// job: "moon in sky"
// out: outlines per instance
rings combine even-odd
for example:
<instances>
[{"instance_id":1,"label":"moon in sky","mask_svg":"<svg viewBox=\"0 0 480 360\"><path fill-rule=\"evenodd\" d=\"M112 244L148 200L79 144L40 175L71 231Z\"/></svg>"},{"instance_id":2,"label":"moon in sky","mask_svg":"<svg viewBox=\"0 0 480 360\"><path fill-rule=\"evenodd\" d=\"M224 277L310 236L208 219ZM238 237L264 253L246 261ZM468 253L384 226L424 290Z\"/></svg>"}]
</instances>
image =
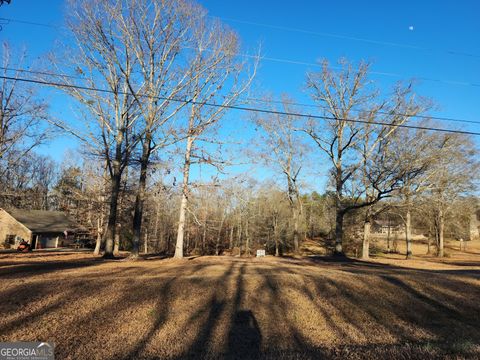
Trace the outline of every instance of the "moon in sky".
<instances>
[{"instance_id":1,"label":"moon in sky","mask_svg":"<svg viewBox=\"0 0 480 360\"><path fill-rule=\"evenodd\" d=\"M414 30L414 26L409 26L409 30L412 31Z\"/></svg>"}]
</instances>

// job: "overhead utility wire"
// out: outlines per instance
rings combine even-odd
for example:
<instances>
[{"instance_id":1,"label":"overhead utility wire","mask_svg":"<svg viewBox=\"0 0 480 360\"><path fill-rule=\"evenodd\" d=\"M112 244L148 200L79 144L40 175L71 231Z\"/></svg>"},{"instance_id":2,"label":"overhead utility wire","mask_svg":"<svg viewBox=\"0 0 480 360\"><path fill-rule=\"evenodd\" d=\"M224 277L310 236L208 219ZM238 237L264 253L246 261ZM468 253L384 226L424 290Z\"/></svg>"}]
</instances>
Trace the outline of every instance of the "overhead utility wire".
<instances>
[{"instance_id":1,"label":"overhead utility wire","mask_svg":"<svg viewBox=\"0 0 480 360\"><path fill-rule=\"evenodd\" d=\"M407 48L419 50L443 52L450 55L456 55L476 58L480 59L480 55L459 51L444 49L439 49L424 47L416 45L376 40L372 39L356 37L347 35L323 32L319 32L303 29L282 26L262 23L217 16L210 15L209 17L225 21L235 22L236 23L256 26L280 30L301 33L325 37L329 37L362 42L395 47ZM0 20L8 21L5 25L9 22L13 22L22 24L55 28L59 28L64 26L29 21L6 18L0 18Z\"/></svg>"},{"instance_id":2,"label":"overhead utility wire","mask_svg":"<svg viewBox=\"0 0 480 360\"><path fill-rule=\"evenodd\" d=\"M191 104L236 110L279 115L283 115L313 119L331 120L377 125L404 128L433 131L448 133L462 134L480 136L480 132L473 132L432 127L400 124L391 124L378 121L369 121L358 119L338 118L327 116L313 115L309 114L272 110L241 106L220 104L209 102L196 101L191 99L181 99L170 97L143 95L139 95L142 97L168 101L181 102L185 104ZM23 78L19 78L4 76L0 76L0 79L23 82L55 87L60 87L104 93L127 95L132 95L131 93L119 91L118 93L111 90L92 87L52 82Z\"/></svg>"},{"instance_id":3,"label":"overhead utility wire","mask_svg":"<svg viewBox=\"0 0 480 360\"><path fill-rule=\"evenodd\" d=\"M454 118L446 117L433 116L423 115L412 115L403 113L383 111L377 111L378 114L386 115L405 116L422 119L431 120L436 120L448 122L454 122L476 124L480 124L480 121L471 120ZM261 99L249 97L245 100L254 102L280 104L291 105L295 106L315 108L329 109L331 108L327 106L323 106L315 104L311 104L279 100ZM361 112L364 110L352 109L352 111L357 112Z\"/></svg>"},{"instance_id":4,"label":"overhead utility wire","mask_svg":"<svg viewBox=\"0 0 480 360\"><path fill-rule=\"evenodd\" d=\"M0 69L8 71L13 72L25 73L42 75L59 77L75 79L82 80L88 80L88 79L84 77L57 73L41 71L25 69L14 68L10 67L6 67L0 66Z\"/></svg>"},{"instance_id":5,"label":"overhead utility wire","mask_svg":"<svg viewBox=\"0 0 480 360\"><path fill-rule=\"evenodd\" d=\"M250 25L285 31L294 32L318 36L349 40L374 44L418 50L442 52L452 55L465 56L480 59L480 55L459 51L444 49L439 49L409 44L399 43L372 39L332 33L324 32L320 32L297 28L275 25L243 20L225 17L212 16L210 17L229 22L234 22L236 23Z\"/></svg>"},{"instance_id":6,"label":"overhead utility wire","mask_svg":"<svg viewBox=\"0 0 480 360\"><path fill-rule=\"evenodd\" d=\"M370 71L371 74L375 75L398 78L412 78L417 80L440 83L448 85L456 85L473 87L480 88L480 83L473 83L464 81L439 79L420 76L407 76L398 73L377 71ZM248 54L238 53L237 56L249 59L253 58L255 59L259 58L267 61L295 65L315 67L322 67L320 63L297 60L266 56L260 56ZM54 25L35 22L23 21L7 18L0 18L0 21L17 22L17 23L55 28L62 28L64 27ZM331 66L332 68L337 70L341 68Z\"/></svg>"},{"instance_id":7,"label":"overhead utility wire","mask_svg":"<svg viewBox=\"0 0 480 360\"><path fill-rule=\"evenodd\" d=\"M6 25L10 23L10 22L23 24L30 25L46 27L53 28L60 28L61 26L54 25L50 24L35 22L20 20L8 18L0 18L0 21L4 21L7 22L2 25Z\"/></svg>"},{"instance_id":8,"label":"overhead utility wire","mask_svg":"<svg viewBox=\"0 0 480 360\"><path fill-rule=\"evenodd\" d=\"M453 122L476 124L480 124L480 121L469 120L463 119L444 117L431 116L425 115L412 115L403 113L393 112L386 112L378 111L377 113L385 115L406 116L414 118L434 120ZM250 97L245 98L239 98L240 101L252 102L256 102L276 104L284 104L305 107L328 109L330 108L328 107L315 104L310 104L286 101L278 100L262 99ZM0 65L0 69L13 72L18 72L35 74L58 77L69 78L88 81L88 79L84 77L50 72L39 71L6 67L1 67ZM352 111L360 112L363 110L352 109Z\"/></svg>"}]
</instances>

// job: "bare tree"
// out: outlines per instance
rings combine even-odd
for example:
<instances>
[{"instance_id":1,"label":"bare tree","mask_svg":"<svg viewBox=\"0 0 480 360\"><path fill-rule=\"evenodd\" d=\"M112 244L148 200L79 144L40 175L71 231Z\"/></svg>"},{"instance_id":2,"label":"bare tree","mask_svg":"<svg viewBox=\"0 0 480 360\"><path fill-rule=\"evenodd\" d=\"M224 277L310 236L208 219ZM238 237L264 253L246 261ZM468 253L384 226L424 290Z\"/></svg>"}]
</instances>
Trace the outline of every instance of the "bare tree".
<instances>
[{"instance_id":1,"label":"bare tree","mask_svg":"<svg viewBox=\"0 0 480 360\"><path fill-rule=\"evenodd\" d=\"M430 179L431 204L434 210L434 222L435 236L437 244L437 254L440 258L444 256L444 239L445 219L450 215L449 213L461 197L470 194L475 191L475 180L478 175L479 164L476 158L477 152L473 143L467 136L456 134L447 134L438 138L436 142L431 142L430 147L434 153L434 162L430 170L433 174Z\"/></svg>"},{"instance_id":2,"label":"bare tree","mask_svg":"<svg viewBox=\"0 0 480 360\"><path fill-rule=\"evenodd\" d=\"M366 115L368 118L375 117L376 112L382 108L384 104L376 105L372 102L377 96L377 92L371 88L367 77L369 65L361 62L357 70L344 59L340 60L341 70L336 72L331 69L325 60L322 64L322 69L319 73L307 73L307 86L314 100L319 103L319 107L325 117L325 121L310 121L304 130L321 150L326 154L333 167L332 174L335 191L336 224L335 229L335 254L343 255L343 223L345 214L353 210L366 206L370 201L358 203L345 195L348 182L357 177L363 161L356 155L356 149L363 136L361 123L364 122L360 118ZM355 200L359 200L361 196L357 196Z\"/></svg>"},{"instance_id":3,"label":"bare tree","mask_svg":"<svg viewBox=\"0 0 480 360\"><path fill-rule=\"evenodd\" d=\"M384 100L377 106L373 105L371 110L365 113L363 118L364 122L361 136L357 148L361 162L359 166L360 171L356 189L356 194L351 194L356 208L364 208L364 225L362 251L362 258L367 259L369 255L369 241L371 224L372 220L382 212L388 209L388 204L381 206L377 205L382 199L392 197L403 185L403 181L407 175L412 179L422 173L417 166L408 167L403 165L403 159L398 157L392 142L394 137L401 136L398 131L399 127L426 110L429 105L427 101L423 99L418 100L410 85L404 87L397 85L394 89L393 96ZM363 199L358 200L359 196Z\"/></svg>"},{"instance_id":4,"label":"bare tree","mask_svg":"<svg viewBox=\"0 0 480 360\"><path fill-rule=\"evenodd\" d=\"M406 254L407 259L411 258L412 254L412 213L415 199L420 197L426 191L431 187L431 180L434 175L434 171L431 171L436 158L435 153L431 145L436 142L436 134L429 133L421 129L399 129L392 141L392 152L398 158L402 165L403 169L402 187L399 191L399 196L403 203L398 208L396 214L402 218L405 228Z\"/></svg>"},{"instance_id":5,"label":"bare tree","mask_svg":"<svg viewBox=\"0 0 480 360\"><path fill-rule=\"evenodd\" d=\"M50 158L46 156L38 156L36 160L33 164L32 175L34 188L38 194L39 203L36 208L44 210L49 210L49 193L52 187L56 177L56 170L55 172L56 163Z\"/></svg>"},{"instance_id":6,"label":"bare tree","mask_svg":"<svg viewBox=\"0 0 480 360\"><path fill-rule=\"evenodd\" d=\"M347 209L344 195L346 184L358 169L358 161L351 159L362 127L357 123L349 121L349 119L357 119L358 115L351 110L369 106L371 101L375 97L375 93L367 88L367 80L368 64L361 63L358 69L354 68L344 60L340 60L342 70L336 74L325 60L319 73L307 73L307 86L310 90L313 99L320 104L322 112L328 119L325 123L311 120L304 131L305 131L322 151L326 153L333 167L332 174L334 181L336 199L335 254L343 254L343 221Z\"/></svg>"},{"instance_id":7,"label":"bare tree","mask_svg":"<svg viewBox=\"0 0 480 360\"><path fill-rule=\"evenodd\" d=\"M75 1L69 1L70 20L68 25L76 40L76 50L63 56L67 63L63 65L68 69L73 69L82 79L69 76L62 77L64 82L71 85L77 85L75 81L80 82L80 87L60 87L78 101L84 114L82 126L76 127L71 123L57 121L56 125L83 141L90 152L106 162L110 180L110 196L109 214L105 239L105 258L113 257L114 243L117 221L118 200L120 195L122 175L129 162L140 137L136 132L135 125L139 117L138 106L132 94L132 88L135 64L135 57L127 39L122 32L118 13L122 10L121 2L112 1L90 0L80 4ZM103 89L103 91L92 91L86 87Z\"/></svg>"},{"instance_id":8,"label":"bare tree","mask_svg":"<svg viewBox=\"0 0 480 360\"><path fill-rule=\"evenodd\" d=\"M135 98L142 115L142 121L138 125L142 127L141 138L141 153L139 157L140 170L133 222L133 242L132 257L138 256L148 171L151 155L155 152L176 140L174 127L168 124L187 103L179 100L190 79L188 64L182 63L182 57L191 45L192 39L194 19L203 15L203 10L198 6L186 1L135 0L123 2L116 15L128 47L135 57L135 68L139 75L132 77L126 77L132 94ZM133 81L138 82L142 86L136 86ZM141 91L135 90L141 87Z\"/></svg>"},{"instance_id":9,"label":"bare tree","mask_svg":"<svg viewBox=\"0 0 480 360\"><path fill-rule=\"evenodd\" d=\"M391 157L390 140L398 128L412 117L425 110L423 101L416 101L410 85L404 88L397 86L392 96L383 98L368 80L368 64L362 62L356 69L344 59L340 60L341 69L335 72L329 66L327 62L323 62L321 72L307 74L307 86L311 91L313 99L318 102L324 116L322 120L311 121L304 130L327 156L331 163L335 195L336 222L335 227L335 254L343 254L343 222L346 214L358 209L366 208L366 215L364 226L364 257L368 256L368 235L373 206L383 198L388 197L402 185L404 173L408 172L395 157ZM412 177L417 170L415 165L411 170Z\"/></svg>"},{"instance_id":10,"label":"bare tree","mask_svg":"<svg viewBox=\"0 0 480 360\"><path fill-rule=\"evenodd\" d=\"M267 167L280 171L285 178L287 191L286 192L290 207L293 225L293 243L295 252L299 252L299 226L302 209L298 181L302 165L304 150L304 146L296 130L298 126L298 118L291 115L282 115L277 113L267 116L260 115L254 118L255 123L260 132L259 142L260 153L254 151L254 156L261 159ZM288 113L292 112L291 100L285 95L282 100L283 102L282 108L283 112Z\"/></svg>"},{"instance_id":11,"label":"bare tree","mask_svg":"<svg viewBox=\"0 0 480 360\"><path fill-rule=\"evenodd\" d=\"M18 81L19 73L13 69L21 68L26 56L26 52L22 52L19 56L15 56L7 43L2 43L2 68L1 73L3 77L0 86L0 180L4 177L6 172L28 155L35 148L47 140L49 132L46 121L48 116L46 103L37 96L33 88L22 82Z\"/></svg>"},{"instance_id":12,"label":"bare tree","mask_svg":"<svg viewBox=\"0 0 480 360\"><path fill-rule=\"evenodd\" d=\"M0 206L5 207L13 207L31 209L47 210L50 206L50 191L56 176L55 170L56 166L55 162L49 157L30 152L28 156L26 156L14 163L9 164L4 173L1 179L2 189L0 193Z\"/></svg>"},{"instance_id":13,"label":"bare tree","mask_svg":"<svg viewBox=\"0 0 480 360\"><path fill-rule=\"evenodd\" d=\"M219 22L203 17L198 19L195 25L195 40L189 59L191 68L189 86L189 107L188 122L186 130L186 146L184 154L182 191L175 253L174 258L183 258L184 244L185 218L188 204L190 171L191 165L196 163L217 164L215 160L203 150L199 151L196 145L199 140L203 142L210 140L199 137L208 131L221 119L229 105L233 104L238 97L247 90L255 74L257 63L256 61L251 74L245 75L245 64L239 61L237 56L239 47L237 35Z\"/></svg>"}]
</instances>

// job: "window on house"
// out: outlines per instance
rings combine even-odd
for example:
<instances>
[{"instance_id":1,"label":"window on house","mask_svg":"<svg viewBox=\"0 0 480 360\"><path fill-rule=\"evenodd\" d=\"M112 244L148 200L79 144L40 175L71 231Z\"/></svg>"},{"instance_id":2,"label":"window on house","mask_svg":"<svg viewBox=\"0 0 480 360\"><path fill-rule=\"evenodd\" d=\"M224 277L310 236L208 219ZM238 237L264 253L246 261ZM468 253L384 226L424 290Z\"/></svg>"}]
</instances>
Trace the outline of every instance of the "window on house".
<instances>
[{"instance_id":1,"label":"window on house","mask_svg":"<svg viewBox=\"0 0 480 360\"><path fill-rule=\"evenodd\" d=\"M6 248L10 248L13 245L15 245L15 235L6 235L5 241L4 244Z\"/></svg>"}]
</instances>

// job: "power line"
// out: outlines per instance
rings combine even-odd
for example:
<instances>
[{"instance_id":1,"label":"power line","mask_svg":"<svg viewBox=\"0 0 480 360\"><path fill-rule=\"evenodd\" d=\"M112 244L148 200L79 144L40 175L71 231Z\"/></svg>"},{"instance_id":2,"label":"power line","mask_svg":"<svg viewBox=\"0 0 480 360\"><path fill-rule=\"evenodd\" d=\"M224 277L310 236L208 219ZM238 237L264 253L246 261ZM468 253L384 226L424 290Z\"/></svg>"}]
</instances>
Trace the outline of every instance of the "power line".
<instances>
[{"instance_id":1,"label":"power line","mask_svg":"<svg viewBox=\"0 0 480 360\"><path fill-rule=\"evenodd\" d=\"M179 102L186 104L191 104L243 111L247 111L267 114L282 115L312 119L328 120L332 120L375 125L422 130L469 135L480 136L479 132L464 131L440 128L423 126L400 124L392 124L376 121L370 121L358 119L338 118L333 117L291 112L281 111L234 105L217 104L217 103L197 101L190 99L181 99L170 97L143 95L139 96L161 100ZM55 87L60 87L104 93L127 95L132 95L131 93L119 91L115 92L111 90L92 87L38 80L32 79L11 77L5 76L0 76L0 79L23 82Z\"/></svg>"},{"instance_id":2,"label":"power line","mask_svg":"<svg viewBox=\"0 0 480 360\"><path fill-rule=\"evenodd\" d=\"M324 32L320 32L303 29L282 26L249 21L236 19L225 17L212 16L211 17L224 21L256 26L285 31L307 34L311 35L341 39L387 46L405 48L417 50L443 52L449 55L455 55L475 58L480 59L480 55L470 53L451 50L439 49L424 47L416 45L392 42L376 40L375 39L363 38L340 34Z\"/></svg>"},{"instance_id":3,"label":"power line","mask_svg":"<svg viewBox=\"0 0 480 360\"><path fill-rule=\"evenodd\" d=\"M439 79L421 76L406 76L402 74L392 72L376 71L371 70L369 74L381 76L399 78L412 78L418 80L438 83L448 85L463 86L480 88L480 83L475 83L464 81ZM280 57L260 56L260 59L272 62L294 65L313 67L318 68L322 67L322 65L316 62L311 62L299 60L282 58ZM52 28L63 28L65 27L42 23L19 20L8 18L0 18L0 21L14 22L23 24L40 26ZM237 56L249 59L256 58L258 56L242 53L238 53ZM337 67L331 66L332 69L338 70L341 68Z\"/></svg>"},{"instance_id":4,"label":"power line","mask_svg":"<svg viewBox=\"0 0 480 360\"><path fill-rule=\"evenodd\" d=\"M6 25L10 23L10 22L14 23L18 23L27 25L31 25L44 27L53 28L61 28L61 26L54 25L50 24L35 22L28 21L22 20L13 19L9 18L0 18L0 21L5 21L4 25Z\"/></svg>"},{"instance_id":5,"label":"power line","mask_svg":"<svg viewBox=\"0 0 480 360\"><path fill-rule=\"evenodd\" d=\"M424 115L412 115L404 113L392 112L387 112L377 111L378 114L386 115L403 116L407 117L423 119L444 121L475 124L480 124L480 121L469 120L463 119L444 117L440 117ZM243 100L249 102L256 102L276 104L284 104L305 107L316 108L329 109L329 107L316 104L310 104L286 101L279 100L261 99L249 97L244 99L240 98L239 100ZM87 81L88 79L84 77L50 72L39 71L6 67L0 67L0 68L7 71L28 73L35 74L59 77L76 79L83 80ZM351 109L352 111L361 112L362 110Z\"/></svg>"},{"instance_id":6,"label":"power line","mask_svg":"<svg viewBox=\"0 0 480 360\"><path fill-rule=\"evenodd\" d=\"M388 46L413 49L416 50L432 51L443 52L449 55L455 55L475 58L480 59L480 55L464 52L452 50L439 49L424 47L416 45L376 40L372 39L356 37L347 35L333 33L312 31L310 30L295 28L269 24L249 21L225 17L213 16L212 14L211 18L242 24L250 25L286 31L301 33L312 35L342 39ZM8 21L5 25L9 22L53 28L64 28L63 26L29 21L6 18L0 18L0 20ZM298 62L304 64L309 64L302 62Z\"/></svg>"},{"instance_id":7,"label":"power line","mask_svg":"<svg viewBox=\"0 0 480 360\"><path fill-rule=\"evenodd\" d=\"M454 122L476 124L480 124L480 121L476 121L472 120L462 119L446 117L431 116L425 115L412 115L404 113L393 112L381 111L377 111L378 114L386 115L403 116L414 118L424 119L429 120L436 120L450 122ZM265 103L282 104L298 106L303 107L320 108L325 109L331 109L327 106L323 106L315 104L311 104L295 102L278 100L274 100L253 98L246 98L246 100L257 102ZM358 112L362 112L362 110L352 109L352 111Z\"/></svg>"},{"instance_id":8,"label":"power line","mask_svg":"<svg viewBox=\"0 0 480 360\"><path fill-rule=\"evenodd\" d=\"M4 67L0 66L0 69L8 71L15 72L25 73L43 75L59 77L75 79L82 80L88 80L87 78L79 76L75 76L71 75L49 72L33 70L25 69L21 69L8 67Z\"/></svg>"}]
</instances>

